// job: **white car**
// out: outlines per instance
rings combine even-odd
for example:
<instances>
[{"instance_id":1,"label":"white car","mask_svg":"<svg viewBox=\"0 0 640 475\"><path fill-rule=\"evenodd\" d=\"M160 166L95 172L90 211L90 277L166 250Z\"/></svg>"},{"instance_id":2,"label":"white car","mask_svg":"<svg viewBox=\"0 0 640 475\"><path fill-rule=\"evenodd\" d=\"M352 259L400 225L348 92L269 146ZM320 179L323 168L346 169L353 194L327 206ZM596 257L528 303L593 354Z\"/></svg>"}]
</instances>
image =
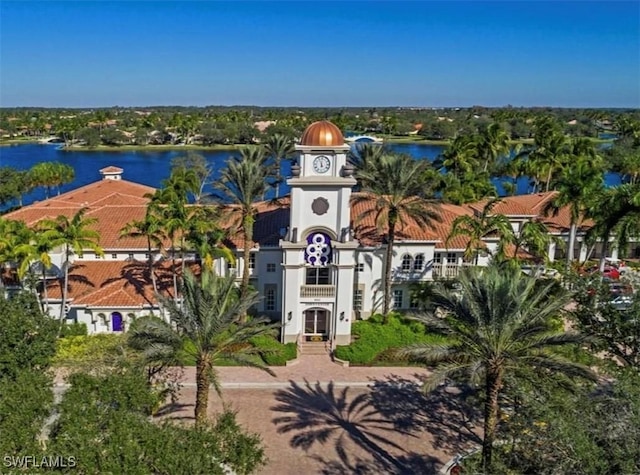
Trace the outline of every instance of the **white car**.
<instances>
[{"instance_id":1,"label":"white car","mask_svg":"<svg viewBox=\"0 0 640 475\"><path fill-rule=\"evenodd\" d=\"M613 299L608 303L618 310L626 310L630 308L633 304L633 300L632 296L628 295L619 295Z\"/></svg>"}]
</instances>

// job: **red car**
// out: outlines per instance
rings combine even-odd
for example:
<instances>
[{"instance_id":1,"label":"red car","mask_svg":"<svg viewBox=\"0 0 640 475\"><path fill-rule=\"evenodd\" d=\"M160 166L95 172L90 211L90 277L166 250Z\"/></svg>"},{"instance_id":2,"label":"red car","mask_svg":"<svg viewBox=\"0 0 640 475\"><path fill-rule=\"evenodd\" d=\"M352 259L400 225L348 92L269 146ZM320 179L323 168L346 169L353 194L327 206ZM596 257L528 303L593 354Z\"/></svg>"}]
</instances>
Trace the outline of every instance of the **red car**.
<instances>
[{"instance_id":1,"label":"red car","mask_svg":"<svg viewBox=\"0 0 640 475\"><path fill-rule=\"evenodd\" d=\"M610 266L605 266L602 275L605 279L614 280L618 280L620 277L620 272L617 268ZM595 266L597 267L592 267L587 270L587 274L594 274L599 273L599 267Z\"/></svg>"}]
</instances>

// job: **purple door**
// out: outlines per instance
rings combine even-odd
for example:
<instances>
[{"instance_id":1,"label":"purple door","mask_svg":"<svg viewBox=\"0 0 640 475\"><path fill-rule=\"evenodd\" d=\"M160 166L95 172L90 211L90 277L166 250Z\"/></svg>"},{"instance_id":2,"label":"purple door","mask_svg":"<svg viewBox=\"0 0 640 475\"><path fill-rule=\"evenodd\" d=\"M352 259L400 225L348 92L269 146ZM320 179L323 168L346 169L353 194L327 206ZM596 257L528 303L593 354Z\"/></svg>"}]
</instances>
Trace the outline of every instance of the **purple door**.
<instances>
[{"instance_id":1,"label":"purple door","mask_svg":"<svg viewBox=\"0 0 640 475\"><path fill-rule=\"evenodd\" d=\"M112 326L112 330L115 332L119 332L123 331L123 320L122 315L118 312L113 312L111 315Z\"/></svg>"}]
</instances>

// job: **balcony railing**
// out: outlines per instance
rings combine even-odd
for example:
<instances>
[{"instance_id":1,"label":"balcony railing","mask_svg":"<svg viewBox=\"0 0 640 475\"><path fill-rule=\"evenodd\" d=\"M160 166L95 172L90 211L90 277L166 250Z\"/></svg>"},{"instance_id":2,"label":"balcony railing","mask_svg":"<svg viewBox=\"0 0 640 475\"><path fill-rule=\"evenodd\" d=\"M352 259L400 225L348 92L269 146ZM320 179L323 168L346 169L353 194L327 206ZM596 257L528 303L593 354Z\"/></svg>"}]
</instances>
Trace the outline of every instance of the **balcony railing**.
<instances>
[{"instance_id":1,"label":"balcony railing","mask_svg":"<svg viewBox=\"0 0 640 475\"><path fill-rule=\"evenodd\" d=\"M432 264L432 276L435 280L435 278L444 278L448 279L457 277L461 271L463 269L474 266L472 263L462 263L462 265L446 264L447 265L439 264Z\"/></svg>"},{"instance_id":2,"label":"balcony railing","mask_svg":"<svg viewBox=\"0 0 640 475\"><path fill-rule=\"evenodd\" d=\"M331 298L335 297L335 285L302 285L300 289L300 294L301 298Z\"/></svg>"}]
</instances>

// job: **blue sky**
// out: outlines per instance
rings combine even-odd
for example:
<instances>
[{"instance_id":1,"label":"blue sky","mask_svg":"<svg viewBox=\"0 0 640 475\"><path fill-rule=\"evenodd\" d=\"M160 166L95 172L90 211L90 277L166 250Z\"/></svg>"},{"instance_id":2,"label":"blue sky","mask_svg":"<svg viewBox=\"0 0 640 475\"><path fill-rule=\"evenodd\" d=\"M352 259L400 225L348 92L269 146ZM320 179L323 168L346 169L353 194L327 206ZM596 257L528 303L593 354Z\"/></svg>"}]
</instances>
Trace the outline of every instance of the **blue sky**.
<instances>
[{"instance_id":1,"label":"blue sky","mask_svg":"<svg viewBox=\"0 0 640 475\"><path fill-rule=\"evenodd\" d=\"M79 107L169 105L356 106L493 106L640 107L640 2L555 1L551 2L263 2L42 2L0 1L0 106L56 106Z\"/></svg>"}]
</instances>

